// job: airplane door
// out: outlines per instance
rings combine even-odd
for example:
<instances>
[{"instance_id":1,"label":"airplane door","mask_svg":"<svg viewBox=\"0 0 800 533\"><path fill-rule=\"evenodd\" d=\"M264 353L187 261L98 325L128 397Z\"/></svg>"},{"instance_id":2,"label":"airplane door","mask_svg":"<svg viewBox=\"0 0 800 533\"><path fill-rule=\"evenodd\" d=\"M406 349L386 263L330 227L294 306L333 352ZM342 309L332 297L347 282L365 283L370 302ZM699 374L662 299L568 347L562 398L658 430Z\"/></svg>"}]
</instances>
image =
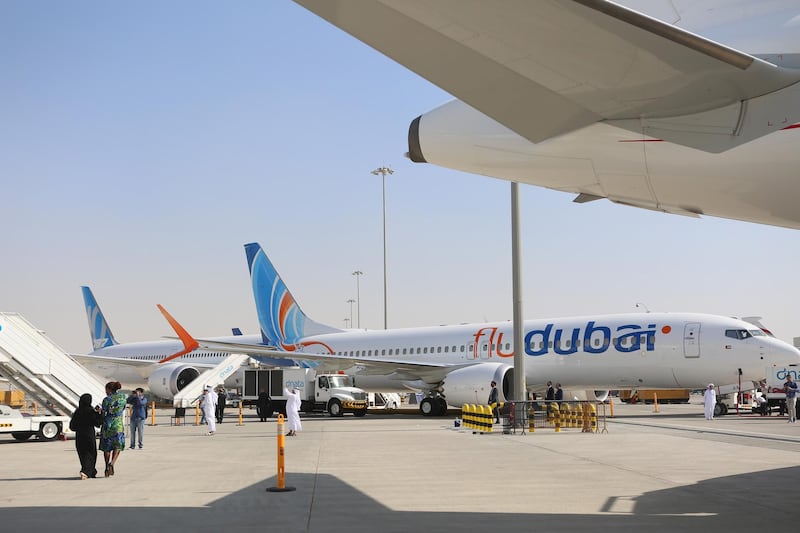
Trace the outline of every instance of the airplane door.
<instances>
[{"instance_id":1,"label":"airplane door","mask_svg":"<svg viewBox=\"0 0 800 533\"><path fill-rule=\"evenodd\" d=\"M696 358L700 356L699 339L700 327L700 323L686 323L684 331L684 353L686 358Z\"/></svg>"},{"instance_id":2,"label":"airplane door","mask_svg":"<svg viewBox=\"0 0 800 533\"><path fill-rule=\"evenodd\" d=\"M482 342L480 345L479 349L479 353L480 359L489 359L490 353L490 344L487 342Z\"/></svg>"}]
</instances>

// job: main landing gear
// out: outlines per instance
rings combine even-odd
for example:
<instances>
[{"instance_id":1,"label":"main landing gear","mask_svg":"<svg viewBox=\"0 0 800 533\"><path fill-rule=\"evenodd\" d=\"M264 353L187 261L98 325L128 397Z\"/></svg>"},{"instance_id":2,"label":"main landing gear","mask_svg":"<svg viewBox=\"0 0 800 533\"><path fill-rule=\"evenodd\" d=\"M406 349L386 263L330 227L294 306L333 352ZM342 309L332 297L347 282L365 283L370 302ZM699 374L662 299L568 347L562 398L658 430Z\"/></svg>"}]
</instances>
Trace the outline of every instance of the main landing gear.
<instances>
[{"instance_id":1,"label":"main landing gear","mask_svg":"<svg viewBox=\"0 0 800 533\"><path fill-rule=\"evenodd\" d=\"M420 413L424 416L445 416L447 413L447 404L443 397L427 397L422 399L419 405Z\"/></svg>"}]
</instances>

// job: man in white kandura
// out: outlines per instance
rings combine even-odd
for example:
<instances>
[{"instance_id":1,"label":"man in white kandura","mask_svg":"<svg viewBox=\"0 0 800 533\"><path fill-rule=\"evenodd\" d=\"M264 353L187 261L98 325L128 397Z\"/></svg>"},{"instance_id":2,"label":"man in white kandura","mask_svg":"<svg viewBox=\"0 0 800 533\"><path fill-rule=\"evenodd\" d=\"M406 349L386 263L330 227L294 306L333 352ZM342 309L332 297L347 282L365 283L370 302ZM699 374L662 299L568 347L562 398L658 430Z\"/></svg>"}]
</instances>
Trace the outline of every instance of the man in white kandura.
<instances>
[{"instance_id":1,"label":"man in white kandura","mask_svg":"<svg viewBox=\"0 0 800 533\"><path fill-rule=\"evenodd\" d=\"M208 431L207 435L214 435L216 428L216 420L215 415L217 403L217 394L213 392L213 387L209 385L204 389L201 401L201 405L208 427Z\"/></svg>"},{"instance_id":2,"label":"man in white kandura","mask_svg":"<svg viewBox=\"0 0 800 533\"><path fill-rule=\"evenodd\" d=\"M714 410L716 403L716 392L713 384L709 383L704 394L704 401L705 419L712 420L714 415Z\"/></svg>"},{"instance_id":3,"label":"man in white kandura","mask_svg":"<svg viewBox=\"0 0 800 533\"><path fill-rule=\"evenodd\" d=\"M299 414L301 403L299 392L297 388L292 388L291 391L285 388L285 392L287 396L286 406L287 420L287 425L288 429L287 436L296 436L296 432L302 429Z\"/></svg>"}]
</instances>

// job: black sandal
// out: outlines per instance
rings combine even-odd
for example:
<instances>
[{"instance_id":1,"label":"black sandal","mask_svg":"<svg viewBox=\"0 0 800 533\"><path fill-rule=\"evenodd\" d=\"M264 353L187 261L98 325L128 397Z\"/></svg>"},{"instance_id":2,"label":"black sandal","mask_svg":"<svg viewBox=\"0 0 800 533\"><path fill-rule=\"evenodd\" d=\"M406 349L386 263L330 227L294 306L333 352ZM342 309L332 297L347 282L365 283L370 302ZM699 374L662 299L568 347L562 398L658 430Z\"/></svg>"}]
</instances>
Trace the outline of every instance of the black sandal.
<instances>
[{"instance_id":1,"label":"black sandal","mask_svg":"<svg viewBox=\"0 0 800 533\"><path fill-rule=\"evenodd\" d=\"M113 464L109 464L108 467L108 471L109 475L113 476L114 474L114 466Z\"/></svg>"}]
</instances>

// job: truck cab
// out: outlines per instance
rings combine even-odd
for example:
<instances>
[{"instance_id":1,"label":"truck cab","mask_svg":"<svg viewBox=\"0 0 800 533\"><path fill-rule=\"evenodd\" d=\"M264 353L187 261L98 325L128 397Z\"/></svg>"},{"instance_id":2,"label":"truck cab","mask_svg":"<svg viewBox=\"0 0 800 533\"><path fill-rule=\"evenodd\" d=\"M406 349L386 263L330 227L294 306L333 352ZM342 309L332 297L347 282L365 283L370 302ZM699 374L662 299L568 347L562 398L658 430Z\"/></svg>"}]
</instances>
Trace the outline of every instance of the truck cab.
<instances>
[{"instance_id":1,"label":"truck cab","mask_svg":"<svg viewBox=\"0 0 800 533\"><path fill-rule=\"evenodd\" d=\"M345 412L351 412L356 416L365 416L367 408L366 392L353 386L352 377L344 374L321 374L316 377L315 395L313 399L314 405L310 405L308 399L303 406L305 412L321 409L323 404L325 410L332 416L340 416Z\"/></svg>"}]
</instances>

